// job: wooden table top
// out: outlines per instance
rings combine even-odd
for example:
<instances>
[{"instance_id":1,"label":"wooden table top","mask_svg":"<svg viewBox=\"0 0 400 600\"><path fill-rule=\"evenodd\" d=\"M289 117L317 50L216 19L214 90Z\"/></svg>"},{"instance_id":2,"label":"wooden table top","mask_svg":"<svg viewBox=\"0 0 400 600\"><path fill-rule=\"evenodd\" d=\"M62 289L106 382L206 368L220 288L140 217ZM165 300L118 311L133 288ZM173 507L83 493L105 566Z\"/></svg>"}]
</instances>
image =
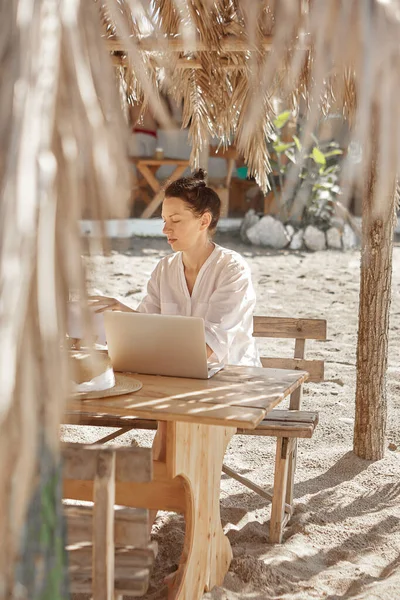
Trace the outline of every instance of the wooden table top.
<instances>
[{"instance_id":1,"label":"wooden table top","mask_svg":"<svg viewBox=\"0 0 400 600\"><path fill-rule=\"evenodd\" d=\"M135 157L131 156L133 157L129 157L129 160L134 163L140 163L149 166L175 165L182 165L189 166L191 162L187 159L176 159L167 157L162 159L157 159L150 157L151 158L143 157Z\"/></svg>"},{"instance_id":2,"label":"wooden table top","mask_svg":"<svg viewBox=\"0 0 400 600\"><path fill-rule=\"evenodd\" d=\"M113 416L121 418L128 427L131 417L168 421L180 421L242 428L247 429L254 429L267 413L289 395L309 377L305 371L236 366L227 366L210 379L204 380L136 374L131 375L143 383L142 389L132 394L98 399L88 399L82 400L70 399L67 404L66 416L97 416L100 422L102 416Z\"/></svg>"}]
</instances>

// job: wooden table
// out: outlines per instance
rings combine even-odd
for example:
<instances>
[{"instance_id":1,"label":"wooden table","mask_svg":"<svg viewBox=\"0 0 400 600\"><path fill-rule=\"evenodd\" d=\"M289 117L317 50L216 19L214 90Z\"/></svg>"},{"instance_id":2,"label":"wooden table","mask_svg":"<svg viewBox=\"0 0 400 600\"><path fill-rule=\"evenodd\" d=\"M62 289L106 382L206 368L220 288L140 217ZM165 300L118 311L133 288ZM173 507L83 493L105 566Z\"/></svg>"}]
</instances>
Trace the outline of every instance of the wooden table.
<instances>
[{"instance_id":1,"label":"wooden table","mask_svg":"<svg viewBox=\"0 0 400 600\"><path fill-rule=\"evenodd\" d=\"M221 523L219 502L221 471L225 450L237 428L254 429L267 413L302 384L308 377L307 372L264 368L229 366L209 380L201 380L143 375L135 375L143 382L143 388L134 394L94 400L69 400L64 423L79 424L89 417L101 424L112 423L116 426L129 426L136 417L166 421L167 435L166 454L154 463L154 477L151 483L118 483L116 490L116 502L122 505L179 512L185 515L186 525L184 547L180 564L169 589L169 598L176 600L199 600L204 592L222 583L231 561L232 553L228 538L224 535ZM92 483L80 481L67 486L64 496L88 501L92 499Z\"/></svg>"},{"instance_id":2,"label":"wooden table","mask_svg":"<svg viewBox=\"0 0 400 600\"><path fill-rule=\"evenodd\" d=\"M167 165L176 165L176 167L172 173L168 178L169 181L173 181L179 178L189 166L190 164L189 160L168 158L160 159L136 157L130 157L129 159L135 166L155 193L154 197L141 214L141 218L148 218L155 212L162 200L162 194L161 185L155 176L156 171L162 166Z\"/></svg>"}]
</instances>

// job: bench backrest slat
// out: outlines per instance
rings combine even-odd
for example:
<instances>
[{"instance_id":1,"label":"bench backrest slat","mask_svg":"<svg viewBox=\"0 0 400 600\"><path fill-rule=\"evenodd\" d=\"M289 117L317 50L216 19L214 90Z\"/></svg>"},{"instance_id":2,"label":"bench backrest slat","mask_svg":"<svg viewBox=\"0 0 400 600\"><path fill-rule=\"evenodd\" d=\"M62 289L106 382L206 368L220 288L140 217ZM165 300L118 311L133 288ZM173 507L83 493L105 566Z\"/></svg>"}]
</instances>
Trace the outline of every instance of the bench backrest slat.
<instances>
[{"instance_id":1,"label":"bench backrest slat","mask_svg":"<svg viewBox=\"0 0 400 600\"><path fill-rule=\"evenodd\" d=\"M276 317L254 316L253 323L253 337L282 339L285 338L295 340L295 345L293 358L269 357L261 357L261 361L264 367L289 369L298 370L304 370L309 372L309 382L320 382L324 380L324 360L305 359L305 343L307 339L320 340L325 341L327 333L326 320L320 319L304 319L298 318ZM290 409L300 409L302 389L298 388L290 395Z\"/></svg>"},{"instance_id":2,"label":"bench backrest slat","mask_svg":"<svg viewBox=\"0 0 400 600\"><path fill-rule=\"evenodd\" d=\"M254 316L253 323L253 337L284 338L305 339L326 340L326 321L321 319L301 319L281 317L276 317Z\"/></svg>"}]
</instances>

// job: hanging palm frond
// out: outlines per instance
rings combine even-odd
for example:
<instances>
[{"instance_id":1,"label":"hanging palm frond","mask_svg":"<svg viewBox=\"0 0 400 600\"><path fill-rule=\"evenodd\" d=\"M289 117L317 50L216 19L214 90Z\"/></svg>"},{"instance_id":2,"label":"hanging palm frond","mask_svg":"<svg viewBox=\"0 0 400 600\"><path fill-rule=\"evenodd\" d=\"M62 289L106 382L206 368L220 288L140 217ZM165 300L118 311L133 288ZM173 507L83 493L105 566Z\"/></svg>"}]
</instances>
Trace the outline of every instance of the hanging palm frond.
<instances>
[{"instance_id":1,"label":"hanging palm frond","mask_svg":"<svg viewBox=\"0 0 400 600\"><path fill-rule=\"evenodd\" d=\"M276 2L268 0L255 4L242 0L155 0L148 16L151 26L146 49L141 50L139 42L145 38L128 27L122 32L121 23L109 16L108 31L122 40L130 36L126 46L135 45L124 72L131 100L144 105L148 98L157 98L158 87L175 97L186 98L185 122L189 122L191 106L196 112L191 120L191 137L205 143L206 132L218 136L224 145L235 138L250 162L249 169L266 190L269 165L265 147L260 151L260 143L265 144L273 115L269 102L276 95L296 111L308 116L302 140L305 144L318 125L321 116L340 111L353 125L353 136L364 148L376 89L381 85L382 72L398 60L396 1L362 3L351 0L305 0ZM140 18L127 15L127 2L120 0L116 4L126 7L119 10L127 22L134 21L138 31ZM389 86L393 94L397 83L395 72ZM187 74L191 61L195 65L196 73ZM153 99L153 109L161 111L159 102ZM197 150L192 153L193 161L199 160ZM378 58L384 48L385 60Z\"/></svg>"},{"instance_id":2,"label":"hanging palm frond","mask_svg":"<svg viewBox=\"0 0 400 600\"><path fill-rule=\"evenodd\" d=\"M173 0L154 0L153 4L154 8L152 13L154 20L158 22L160 30L164 34L172 37L178 34L180 29L180 17L177 3Z\"/></svg>"},{"instance_id":3,"label":"hanging palm frond","mask_svg":"<svg viewBox=\"0 0 400 600\"><path fill-rule=\"evenodd\" d=\"M183 101L182 127L189 127L189 137L192 143L191 163L196 169L199 165L200 161L200 154L208 143L209 137L212 133L212 114L213 106L209 104L208 99L203 93L203 90L209 86L209 80L203 70L186 70L181 77L185 81Z\"/></svg>"},{"instance_id":4,"label":"hanging palm frond","mask_svg":"<svg viewBox=\"0 0 400 600\"><path fill-rule=\"evenodd\" d=\"M70 289L78 291L85 311L85 280L81 259L82 248L79 220L85 213L99 221L113 214L124 216L124 207L129 195L129 172L126 157L126 131L121 114L112 66L101 37L101 25L93 3L47 0L29 3L11 0L2 6L0 24L0 101L2 108L0 116L0 333L2 344L0 355L0 467L1 507L0 534L3 541L0 553L0 587L2 597L13 597L25 588L27 598L39 598L44 585L49 598L66 597L62 567L62 514L59 500L61 487L58 463L59 427L69 386L67 365L64 354L67 302ZM50 520L41 522L40 537L29 520L37 519L38 511ZM16 572L15 561L20 555L24 562Z\"/></svg>"}]
</instances>

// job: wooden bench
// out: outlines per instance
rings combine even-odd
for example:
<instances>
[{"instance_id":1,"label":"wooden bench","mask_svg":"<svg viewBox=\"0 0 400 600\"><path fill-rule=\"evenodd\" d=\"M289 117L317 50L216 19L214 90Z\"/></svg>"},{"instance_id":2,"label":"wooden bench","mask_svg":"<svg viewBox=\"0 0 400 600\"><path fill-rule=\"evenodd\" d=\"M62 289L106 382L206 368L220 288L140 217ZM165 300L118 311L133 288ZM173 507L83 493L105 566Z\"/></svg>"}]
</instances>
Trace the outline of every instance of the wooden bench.
<instances>
[{"instance_id":1,"label":"wooden bench","mask_svg":"<svg viewBox=\"0 0 400 600\"><path fill-rule=\"evenodd\" d=\"M222 471L272 503L269 539L269 543L281 543L284 529L293 512L293 497L298 438L311 438L318 423L318 413L314 411L301 411L302 387L291 393L289 406L287 410L278 409L271 411L261 423L253 430L238 430L236 434L277 437L275 460L274 482L273 491L268 492L224 465ZM307 339L326 341L326 321L318 319L303 319L255 316L253 337L273 338L277 339L290 338L295 340L293 358L277 358L261 357L263 367L304 370L309 373L308 382L319 382L324 380L324 360L306 360L305 355L305 343Z\"/></svg>"},{"instance_id":2,"label":"wooden bench","mask_svg":"<svg viewBox=\"0 0 400 600\"><path fill-rule=\"evenodd\" d=\"M149 540L148 510L115 506L116 483L147 482L151 480L152 468L151 450L143 448L116 448L100 446L86 446L78 444L62 444L63 463L64 491L63 497L71 499L79 497L79 486L91 484L93 488L93 506L81 505L63 505L67 523L67 549L69 556L70 587L73 593L89 593L97 600L122 600L123 596L141 596L147 591L150 573L156 554L157 546Z\"/></svg>"}]
</instances>

